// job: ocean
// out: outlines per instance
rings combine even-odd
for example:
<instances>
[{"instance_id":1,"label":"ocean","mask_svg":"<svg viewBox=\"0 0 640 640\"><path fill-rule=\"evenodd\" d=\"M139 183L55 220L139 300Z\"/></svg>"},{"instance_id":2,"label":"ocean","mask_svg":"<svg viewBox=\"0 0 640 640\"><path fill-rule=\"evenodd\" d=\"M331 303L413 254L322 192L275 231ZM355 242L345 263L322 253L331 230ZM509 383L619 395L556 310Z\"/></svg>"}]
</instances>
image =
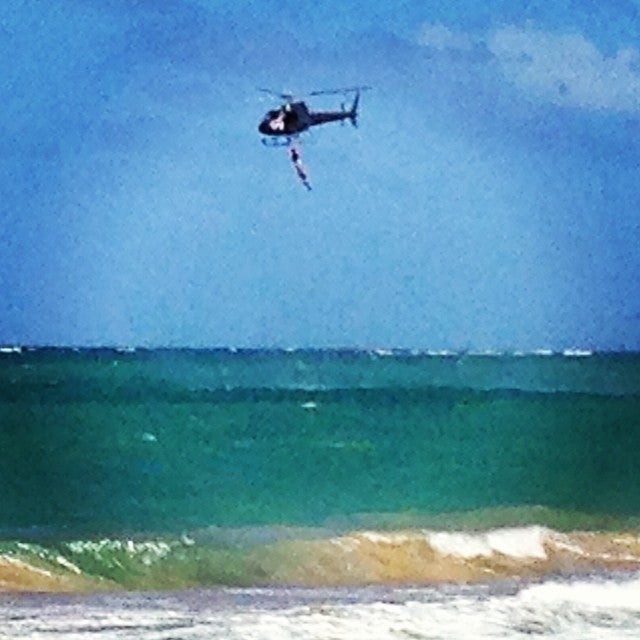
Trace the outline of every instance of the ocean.
<instances>
[{"instance_id":1,"label":"ocean","mask_svg":"<svg viewBox=\"0 0 640 640\"><path fill-rule=\"evenodd\" d=\"M0 357L0 638L134 638L160 640L212 638L570 638L637 638L640 627L640 354L579 351L483 354L393 350L93 349L4 347Z\"/></svg>"}]
</instances>

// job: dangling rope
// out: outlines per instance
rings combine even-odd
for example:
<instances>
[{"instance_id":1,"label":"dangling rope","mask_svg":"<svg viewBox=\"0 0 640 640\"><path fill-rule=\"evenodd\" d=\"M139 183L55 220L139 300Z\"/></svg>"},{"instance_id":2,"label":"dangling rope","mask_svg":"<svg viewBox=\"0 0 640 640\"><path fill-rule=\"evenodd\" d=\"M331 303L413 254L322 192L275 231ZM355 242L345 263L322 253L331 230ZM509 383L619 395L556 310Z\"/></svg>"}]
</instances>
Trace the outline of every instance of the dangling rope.
<instances>
[{"instance_id":1,"label":"dangling rope","mask_svg":"<svg viewBox=\"0 0 640 640\"><path fill-rule=\"evenodd\" d=\"M300 152L294 141L290 141L288 146L290 158L298 177L309 192L312 188L308 180L308 174L302 162Z\"/></svg>"}]
</instances>

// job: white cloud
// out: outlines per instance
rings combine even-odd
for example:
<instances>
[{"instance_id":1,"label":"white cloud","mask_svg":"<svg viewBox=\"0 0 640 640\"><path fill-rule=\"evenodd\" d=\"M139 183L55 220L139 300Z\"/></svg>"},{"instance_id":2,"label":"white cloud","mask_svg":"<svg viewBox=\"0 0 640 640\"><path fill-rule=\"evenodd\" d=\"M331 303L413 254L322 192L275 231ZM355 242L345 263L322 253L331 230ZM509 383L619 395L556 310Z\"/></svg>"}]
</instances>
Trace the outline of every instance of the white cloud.
<instances>
[{"instance_id":1,"label":"white cloud","mask_svg":"<svg viewBox=\"0 0 640 640\"><path fill-rule=\"evenodd\" d=\"M472 49L473 43L469 35L463 32L453 31L440 24L425 23L420 28L417 39L418 43L424 46L431 47L441 51L449 49L468 51Z\"/></svg>"},{"instance_id":2,"label":"white cloud","mask_svg":"<svg viewBox=\"0 0 640 640\"><path fill-rule=\"evenodd\" d=\"M622 112L640 112L640 53L634 48L620 49L615 56L605 57L594 44L581 35L556 34L535 30L506 27L493 33L488 39L487 44L489 49L499 62L506 77L522 89L544 100L560 105L596 109L609 109Z\"/></svg>"}]
</instances>

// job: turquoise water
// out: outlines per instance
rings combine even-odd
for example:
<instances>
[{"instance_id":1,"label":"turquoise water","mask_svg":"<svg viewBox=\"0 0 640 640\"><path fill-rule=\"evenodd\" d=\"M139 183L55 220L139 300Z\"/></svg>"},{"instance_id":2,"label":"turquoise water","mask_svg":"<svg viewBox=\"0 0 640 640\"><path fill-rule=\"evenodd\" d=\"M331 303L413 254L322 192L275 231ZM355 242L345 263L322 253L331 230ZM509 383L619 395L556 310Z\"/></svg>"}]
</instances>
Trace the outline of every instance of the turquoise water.
<instances>
[{"instance_id":1,"label":"turquoise water","mask_svg":"<svg viewBox=\"0 0 640 640\"><path fill-rule=\"evenodd\" d=\"M328 538L363 529L384 531L430 527L442 530L475 530L503 526L543 525L564 531L637 527L640 510L640 356L632 354L551 355L434 355L407 352L305 351L84 350L39 349L0 354L0 523L1 553L49 562L58 552L87 572L123 582L160 558L177 557L192 581L250 583L275 575L276 569L255 568L234 556L235 549L282 541ZM211 570L204 579L192 577L205 545ZM128 558L125 570L109 570L106 565L116 558ZM143 546L164 539L169 551ZM95 540L109 540L96 551Z\"/></svg>"}]
</instances>

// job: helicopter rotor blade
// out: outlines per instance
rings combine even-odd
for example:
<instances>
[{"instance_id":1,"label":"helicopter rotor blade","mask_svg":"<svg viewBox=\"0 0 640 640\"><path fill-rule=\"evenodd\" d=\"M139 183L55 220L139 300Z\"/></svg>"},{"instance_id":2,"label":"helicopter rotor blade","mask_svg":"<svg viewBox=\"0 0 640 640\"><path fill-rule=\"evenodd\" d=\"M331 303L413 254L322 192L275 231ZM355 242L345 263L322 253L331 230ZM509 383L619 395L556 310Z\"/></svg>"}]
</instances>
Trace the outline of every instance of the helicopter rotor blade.
<instances>
[{"instance_id":1,"label":"helicopter rotor blade","mask_svg":"<svg viewBox=\"0 0 640 640\"><path fill-rule=\"evenodd\" d=\"M344 94L369 90L373 87L366 85L362 86L357 86L334 89L313 91L308 94L310 96L325 95L329 95Z\"/></svg>"},{"instance_id":2,"label":"helicopter rotor blade","mask_svg":"<svg viewBox=\"0 0 640 640\"><path fill-rule=\"evenodd\" d=\"M259 91L267 93L275 97L289 101L293 99L293 94L291 93L280 92L274 91L270 89L264 88L258 88Z\"/></svg>"},{"instance_id":3,"label":"helicopter rotor blade","mask_svg":"<svg viewBox=\"0 0 640 640\"><path fill-rule=\"evenodd\" d=\"M372 87L367 85L360 86L356 86L324 90L318 90L306 93L298 94L302 96L337 95L345 95L352 93L366 91L372 89ZM295 97L293 93L289 92L280 92L267 88L259 87L258 90L278 98L289 102L293 101Z\"/></svg>"}]
</instances>

